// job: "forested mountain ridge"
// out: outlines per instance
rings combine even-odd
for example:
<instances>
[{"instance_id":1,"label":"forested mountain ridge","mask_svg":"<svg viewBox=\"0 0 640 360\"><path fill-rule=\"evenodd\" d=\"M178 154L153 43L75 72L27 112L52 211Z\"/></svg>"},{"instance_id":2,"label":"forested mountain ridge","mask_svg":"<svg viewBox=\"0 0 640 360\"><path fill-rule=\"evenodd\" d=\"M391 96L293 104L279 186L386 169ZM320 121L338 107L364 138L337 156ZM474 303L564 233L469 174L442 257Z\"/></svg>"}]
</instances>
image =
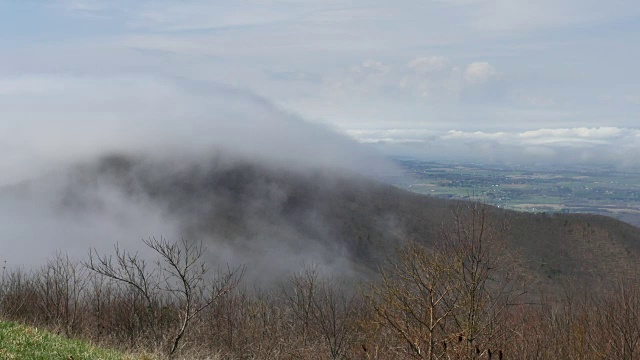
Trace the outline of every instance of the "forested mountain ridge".
<instances>
[{"instance_id":1,"label":"forested mountain ridge","mask_svg":"<svg viewBox=\"0 0 640 360\"><path fill-rule=\"evenodd\" d=\"M23 249L28 255L10 257L0 277L0 315L3 319L27 323L122 350L151 352L162 357L208 358L215 354L225 358L373 359L440 358L461 359L627 358L638 353L640 302L636 264L640 257L640 229L604 216L520 213L474 202L446 200L416 194L343 170L260 163L220 155L198 160L112 155L0 191L0 212L9 246L4 255ZM21 269L9 262L45 252L46 260Z\"/></svg>"},{"instance_id":2,"label":"forested mountain ridge","mask_svg":"<svg viewBox=\"0 0 640 360\"><path fill-rule=\"evenodd\" d=\"M273 265L282 253L302 261L316 261L327 266L352 264L356 272L377 269L398 245L409 239L430 244L448 224L453 210L462 206L463 202L435 198L411 193L358 175L319 169L293 169L243 161L229 161L223 157L215 157L207 161L176 166L172 163L117 155L74 169L61 204L70 212L91 205L91 192L102 186L113 186L129 198L150 203L178 222L181 236L188 239L205 239L215 249L215 242L223 242L239 261L268 267L257 271L287 270ZM593 215L532 213L521 213L491 207L492 214L508 224L507 235L512 249L520 254L532 275L552 285L569 278L603 280L627 274L635 269L636 261L640 260L640 229L608 217Z\"/></svg>"}]
</instances>

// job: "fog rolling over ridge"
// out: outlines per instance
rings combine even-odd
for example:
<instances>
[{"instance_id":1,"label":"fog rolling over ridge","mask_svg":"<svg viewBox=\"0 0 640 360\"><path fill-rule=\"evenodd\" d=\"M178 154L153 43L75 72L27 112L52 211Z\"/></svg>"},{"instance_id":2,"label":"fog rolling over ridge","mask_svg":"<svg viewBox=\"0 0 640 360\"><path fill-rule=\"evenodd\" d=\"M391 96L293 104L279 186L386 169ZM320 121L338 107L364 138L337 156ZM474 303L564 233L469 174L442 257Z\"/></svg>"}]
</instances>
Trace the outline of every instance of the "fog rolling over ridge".
<instances>
[{"instance_id":1,"label":"fog rolling over ridge","mask_svg":"<svg viewBox=\"0 0 640 360\"><path fill-rule=\"evenodd\" d=\"M269 101L250 92L218 84L153 77L96 78L48 76L36 78L17 95L3 96L0 100L7 121L0 122L0 147L4 155L0 159L0 186L34 178L46 172L111 153L147 154L159 158L170 156L177 159L181 156L191 159L208 155L210 151L218 150L264 162L273 162L299 166L318 166L348 169L355 172L373 172L390 168L386 162L346 136L340 135L324 126L307 122L272 105Z\"/></svg>"},{"instance_id":2,"label":"fog rolling over ridge","mask_svg":"<svg viewBox=\"0 0 640 360\"><path fill-rule=\"evenodd\" d=\"M315 263L343 272L350 272L345 249L324 216L328 210L314 192L329 193L331 187L339 187L341 179L389 173L394 167L362 145L323 126L311 123L279 110L263 99L247 92L218 85L179 86L171 82L144 78L134 84L116 79L87 84L81 79L53 95L47 94L38 107L23 103L20 112L21 121L5 127L1 133L0 144L11 149L11 155L1 159L0 217L2 258L12 265L40 264L57 249L76 257L85 257L90 247L109 252L117 241L122 248L145 252L140 239L153 236L206 242L209 251L208 256L218 264L247 264L255 280L260 273L273 280L304 262ZM102 85L101 96L92 96L84 91Z\"/></svg>"}]
</instances>

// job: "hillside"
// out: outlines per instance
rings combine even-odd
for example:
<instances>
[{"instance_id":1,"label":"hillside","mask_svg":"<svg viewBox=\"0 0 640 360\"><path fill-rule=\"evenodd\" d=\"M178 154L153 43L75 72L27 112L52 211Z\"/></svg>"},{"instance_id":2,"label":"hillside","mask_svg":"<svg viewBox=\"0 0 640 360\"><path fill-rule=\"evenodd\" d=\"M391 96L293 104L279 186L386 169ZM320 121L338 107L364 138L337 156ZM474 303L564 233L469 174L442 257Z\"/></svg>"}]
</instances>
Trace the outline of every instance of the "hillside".
<instances>
[{"instance_id":1,"label":"hillside","mask_svg":"<svg viewBox=\"0 0 640 360\"><path fill-rule=\"evenodd\" d=\"M205 162L176 164L169 162L121 156L109 156L96 163L76 168L67 179L59 205L64 213L108 212L109 199L100 194L117 192L133 202L157 209L176 226L176 233L187 239L205 239L210 249L212 258L220 263L234 262L247 264L254 278L271 280L309 260L354 276L364 276L379 266L399 243L408 239L429 243L451 216L451 211L462 203L419 195L352 174L326 170L280 167L216 157ZM640 257L640 229L607 217L590 215L520 213L493 208L494 214L509 223L509 236L512 248L521 254L532 274L551 284L574 278L594 280L611 278L632 271Z\"/></svg>"},{"instance_id":2,"label":"hillside","mask_svg":"<svg viewBox=\"0 0 640 360\"><path fill-rule=\"evenodd\" d=\"M160 356L201 354L205 357L270 359L274 358L325 359L350 358L404 359L411 355L425 359L422 348L452 358L478 358L476 354L504 353L510 358L578 358L622 358L637 353L639 292L635 274L640 252L640 229L604 216L523 213L418 195L343 170L258 163L218 156L206 160L176 161L117 155L86 163L0 192L0 210L6 237L13 239L3 254L10 261L47 253L49 260L26 271L8 265L0 278L0 314L4 319L32 324L125 351L146 351ZM139 238L157 236L163 247L140 246ZM193 304L204 306L188 325L182 322ZM500 229L478 222L468 222L469 216L483 216ZM194 253L193 241L202 241L208 250ZM176 277L196 285L196 297L186 297L193 288ZM430 322L434 313L442 319L442 327ZM504 235L506 241L486 241L496 234ZM180 237L188 240L172 247ZM87 263L89 247L94 249ZM19 249L28 255L15 255Z\"/></svg>"}]
</instances>

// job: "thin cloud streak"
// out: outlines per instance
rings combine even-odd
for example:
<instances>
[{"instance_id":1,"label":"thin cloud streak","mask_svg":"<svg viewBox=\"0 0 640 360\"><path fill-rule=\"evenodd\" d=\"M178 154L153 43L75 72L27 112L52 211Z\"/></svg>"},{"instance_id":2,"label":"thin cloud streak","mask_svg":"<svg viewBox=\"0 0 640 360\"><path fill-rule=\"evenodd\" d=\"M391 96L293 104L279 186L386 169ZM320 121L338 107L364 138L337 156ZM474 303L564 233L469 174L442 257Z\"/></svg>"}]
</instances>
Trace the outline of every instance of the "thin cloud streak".
<instances>
[{"instance_id":1,"label":"thin cloud streak","mask_svg":"<svg viewBox=\"0 0 640 360\"><path fill-rule=\"evenodd\" d=\"M611 127L589 128L579 128L548 128L516 132L505 131L493 132L477 131L473 132L454 130L439 132L421 129L361 130L349 130L349 134L360 141L375 147L388 154L410 156L417 158L440 160L466 160L484 162L504 162L522 164L532 163L543 164L569 164L573 163L610 165L622 168L640 168L640 161L635 155L640 149L640 129Z\"/></svg>"}]
</instances>

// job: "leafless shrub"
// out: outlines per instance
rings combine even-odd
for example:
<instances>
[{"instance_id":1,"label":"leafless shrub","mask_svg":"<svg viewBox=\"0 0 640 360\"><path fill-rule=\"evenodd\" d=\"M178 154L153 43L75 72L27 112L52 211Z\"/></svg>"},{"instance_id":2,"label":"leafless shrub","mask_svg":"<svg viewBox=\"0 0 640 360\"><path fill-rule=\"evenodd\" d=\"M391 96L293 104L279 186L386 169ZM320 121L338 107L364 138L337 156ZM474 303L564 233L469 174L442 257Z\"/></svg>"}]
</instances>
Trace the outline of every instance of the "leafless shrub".
<instances>
[{"instance_id":1,"label":"leafless shrub","mask_svg":"<svg viewBox=\"0 0 640 360\"><path fill-rule=\"evenodd\" d=\"M293 324L292 329L300 335L304 346L311 346L320 339L327 350L330 359L346 358L348 349L352 346L352 342L355 337L355 321L361 306L357 292L353 291L349 293L333 278L328 279L322 278L316 266L304 266L302 271L291 276L289 283L282 287L284 299L293 316Z\"/></svg>"},{"instance_id":2,"label":"leafless shrub","mask_svg":"<svg viewBox=\"0 0 640 360\"><path fill-rule=\"evenodd\" d=\"M116 247L113 255L101 255L92 250L86 263L78 263L58 252L43 267L32 271L3 269L0 285L0 316L127 350L162 353L171 357L237 359L468 359L636 359L640 357L640 285L637 278L627 277L589 293L578 284L566 284L564 293L552 292L523 297L524 289L518 270L518 258L508 247L503 236L505 226L477 203L456 210L431 244L408 242L381 270L381 277L362 294L353 283L346 285L339 278L325 278L316 267L306 266L283 281L280 287L247 289L239 286L244 269L240 268L211 273L202 260L203 244L150 239L144 242L158 258L154 262Z\"/></svg>"},{"instance_id":3,"label":"leafless shrub","mask_svg":"<svg viewBox=\"0 0 640 360\"><path fill-rule=\"evenodd\" d=\"M50 260L38 271L34 274L33 279L34 288L38 294L37 310L46 324L60 330L67 335L76 335L79 331L80 313L83 301L84 291L88 281L88 275L85 268L79 263L72 260L65 254L56 252Z\"/></svg>"},{"instance_id":4,"label":"leafless shrub","mask_svg":"<svg viewBox=\"0 0 640 360\"><path fill-rule=\"evenodd\" d=\"M606 297L599 296L594 298L593 327L592 333L596 333L600 340L594 342L593 352L618 359L632 359L637 358L640 351L640 288L635 284L620 279L614 286L612 292Z\"/></svg>"},{"instance_id":5,"label":"leafless shrub","mask_svg":"<svg viewBox=\"0 0 640 360\"><path fill-rule=\"evenodd\" d=\"M3 272L2 287L2 297L1 312L3 317L15 320L21 320L27 322L34 322L36 319L32 310L37 302L38 298L38 294L33 284L32 274L22 269L16 269L12 271Z\"/></svg>"},{"instance_id":6,"label":"leafless shrub","mask_svg":"<svg viewBox=\"0 0 640 360\"><path fill-rule=\"evenodd\" d=\"M203 310L210 306L219 298L237 286L244 272L243 268L228 269L212 278L206 278L209 270L202 259L205 250L201 243L194 244L183 240L179 243L171 243L163 238L159 240L152 238L143 242L160 257L153 266L148 266L147 261L137 254L132 254L122 250L116 244L114 256L101 256L94 250L90 251L89 259L84 265L89 269L108 278L127 285L141 298L146 308L146 325L152 333L156 347L161 348L168 342L167 353L171 356L175 354L190 323ZM178 310L175 330L166 342L160 325L166 316L170 317L171 305L175 305Z\"/></svg>"}]
</instances>

